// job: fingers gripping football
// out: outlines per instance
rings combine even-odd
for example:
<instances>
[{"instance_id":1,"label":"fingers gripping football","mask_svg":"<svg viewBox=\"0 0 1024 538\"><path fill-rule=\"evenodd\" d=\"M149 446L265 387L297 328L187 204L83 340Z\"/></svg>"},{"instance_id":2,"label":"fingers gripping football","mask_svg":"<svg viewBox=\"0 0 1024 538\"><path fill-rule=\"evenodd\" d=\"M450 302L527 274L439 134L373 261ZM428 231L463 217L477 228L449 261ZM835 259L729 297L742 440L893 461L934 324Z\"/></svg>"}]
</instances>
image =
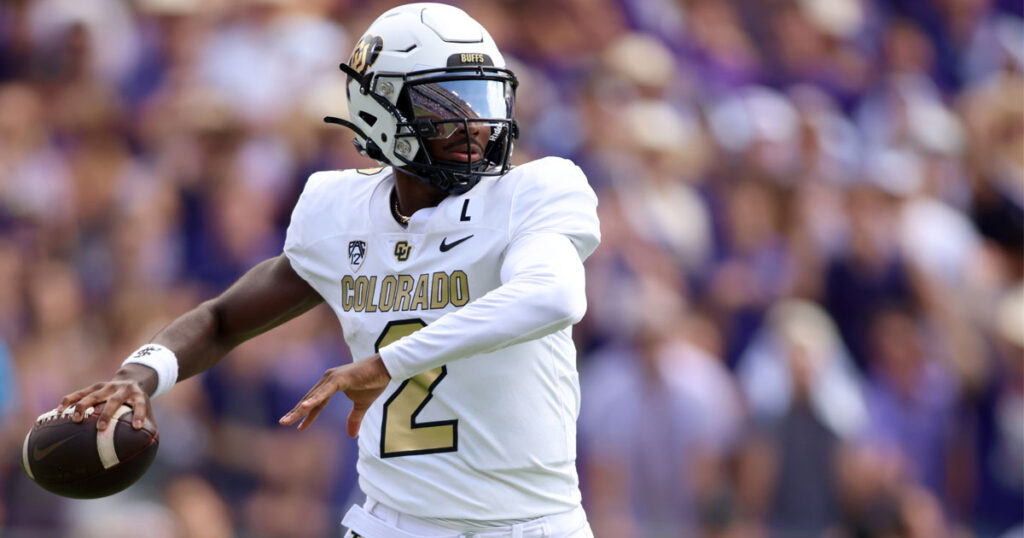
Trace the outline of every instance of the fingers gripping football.
<instances>
[{"instance_id":1,"label":"fingers gripping football","mask_svg":"<svg viewBox=\"0 0 1024 538\"><path fill-rule=\"evenodd\" d=\"M149 397L136 382L125 380L115 380L93 384L86 388L71 393L65 396L58 407L58 413L63 413L66 408L73 407L74 411L72 417L73 422L80 423L84 418L84 414L87 409L103 402L107 402L100 414L97 424L97 429L101 431L105 430L109 424L114 413L122 404L126 404L133 408L133 416L132 427L137 430L143 427L149 409Z\"/></svg>"},{"instance_id":2,"label":"fingers gripping football","mask_svg":"<svg viewBox=\"0 0 1024 538\"><path fill-rule=\"evenodd\" d=\"M57 409L59 414L64 412L64 410L76 403L86 396L103 388L103 383L95 383L89 387L75 391L63 397Z\"/></svg>"}]
</instances>

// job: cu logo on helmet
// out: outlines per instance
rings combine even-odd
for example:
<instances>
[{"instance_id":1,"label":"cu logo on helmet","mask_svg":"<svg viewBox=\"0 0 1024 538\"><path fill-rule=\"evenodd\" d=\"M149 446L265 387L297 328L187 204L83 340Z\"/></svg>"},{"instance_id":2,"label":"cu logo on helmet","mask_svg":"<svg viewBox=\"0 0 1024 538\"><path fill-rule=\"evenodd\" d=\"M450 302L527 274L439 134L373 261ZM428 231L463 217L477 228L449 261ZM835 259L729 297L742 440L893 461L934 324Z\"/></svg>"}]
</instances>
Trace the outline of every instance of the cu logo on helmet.
<instances>
[{"instance_id":1,"label":"cu logo on helmet","mask_svg":"<svg viewBox=\"0 0 1024 538\"><path fill-rule=\"evenodd\" d=\"M363 75L376 61L383 47L383 39L378 36L367 34L360 39L355 48L349 62L349 67Z\"/></svg>"}]
</instances>

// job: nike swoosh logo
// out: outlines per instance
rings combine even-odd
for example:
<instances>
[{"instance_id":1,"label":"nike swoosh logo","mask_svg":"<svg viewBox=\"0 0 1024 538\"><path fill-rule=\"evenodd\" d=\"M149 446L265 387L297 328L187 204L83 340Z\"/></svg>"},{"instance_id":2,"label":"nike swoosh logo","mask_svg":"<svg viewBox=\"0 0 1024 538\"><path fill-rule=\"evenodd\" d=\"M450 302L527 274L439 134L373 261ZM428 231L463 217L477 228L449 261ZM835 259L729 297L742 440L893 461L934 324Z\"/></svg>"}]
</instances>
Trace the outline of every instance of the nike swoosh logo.
<instances>
[{"instance_id":1,"label":"nike swoosh logo","mask_svg":"<svg viewBox=\"0 0 1024 538\"><path fill-rule=\"evenodd\" d=\"M441 252L446 252L451 249L466 241L475 236L472 234L462 238L450 243L446 243L447 239L448 238L444 237L439 247Z\"/></svg>"},{"instance_id":2,"label":"nike swoosh logo","mask_svg":"<svg viewBox=\"0 0 1024 538\"><path fill-rule=\"evenodd\" d=\"M59 447L79 435L86 432L80 431L53 443L46 447L41 449L38 447L33 447L32 458L37 461L41 460L47 456Z\"/></svg>"}]
</instances>

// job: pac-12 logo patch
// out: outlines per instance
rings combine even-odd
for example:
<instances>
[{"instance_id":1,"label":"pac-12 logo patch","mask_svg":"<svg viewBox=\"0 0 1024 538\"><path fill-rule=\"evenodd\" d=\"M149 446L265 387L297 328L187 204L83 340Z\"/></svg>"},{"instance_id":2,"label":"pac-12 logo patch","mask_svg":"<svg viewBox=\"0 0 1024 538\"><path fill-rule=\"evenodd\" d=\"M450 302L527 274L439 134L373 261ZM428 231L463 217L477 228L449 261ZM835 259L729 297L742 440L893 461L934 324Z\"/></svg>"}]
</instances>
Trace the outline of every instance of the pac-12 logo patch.
<instances>
[{"instance_id":1,"label":"pac-12 logo patch","mask_svg":"<svg viewBox=\"0 0 1024 538\"><path fill-rule=\"evenodd\" d=\"M349 242L348 249L349 261L353 272L358 271L365 257L366 247L366 242L361 240L354 240Z\"/></svg>"},{"instance_id":2,"label":"pac-12 logo patch","mask_svg":"<svg viewBox=\"0 0 1024 538\"><path fill-rule=\"evenodd\" d=\"M413 247L406 240L402 240L395 243L394 254L398 261L403 262L408 260L410 256Z\"/></svg>"}]
</instances>

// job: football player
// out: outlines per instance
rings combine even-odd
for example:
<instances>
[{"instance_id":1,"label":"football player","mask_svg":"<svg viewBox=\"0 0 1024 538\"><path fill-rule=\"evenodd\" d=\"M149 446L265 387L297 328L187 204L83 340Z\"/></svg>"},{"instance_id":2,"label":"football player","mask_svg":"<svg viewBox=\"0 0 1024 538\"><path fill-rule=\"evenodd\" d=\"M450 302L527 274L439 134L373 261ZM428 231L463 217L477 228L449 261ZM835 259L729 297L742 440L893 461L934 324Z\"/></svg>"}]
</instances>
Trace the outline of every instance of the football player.
<instances>
[{"instance_id":1,"label":"football player","mask_svg":"<svg viewBox=\"0 0 1024 538\"><path fill-rule=\"evenodd\" d=\"M391 9L373 22L342 69L346 74L350 119L326 118L353 130L359 150L386 166L378 169L317 172L310 177L292 215L283 254L254 267L224 293L178 318L132 355L111 380L68 394L59 409L75 406L75 417L94 404L108 400L98 426L103 429L120 402L134 406L136 428L148 413L149 397L215 365L233 347L326 301L338 317L355 362L330 369L279 422L305 430L339 391L355 403L347 424L348 435L358 436L360 486L368 499L343 517L350 536L377 538L429 536L592 537L581 503L575 461L576 422L580 398L570 326L580 320L586 308L583 261L599 244L596 197L580 169L567 159L545 158L513 168L508 164L518 129L512 114L517 82L487 31L459 8L422 2Z\"/></svg>"}]
</instances>

